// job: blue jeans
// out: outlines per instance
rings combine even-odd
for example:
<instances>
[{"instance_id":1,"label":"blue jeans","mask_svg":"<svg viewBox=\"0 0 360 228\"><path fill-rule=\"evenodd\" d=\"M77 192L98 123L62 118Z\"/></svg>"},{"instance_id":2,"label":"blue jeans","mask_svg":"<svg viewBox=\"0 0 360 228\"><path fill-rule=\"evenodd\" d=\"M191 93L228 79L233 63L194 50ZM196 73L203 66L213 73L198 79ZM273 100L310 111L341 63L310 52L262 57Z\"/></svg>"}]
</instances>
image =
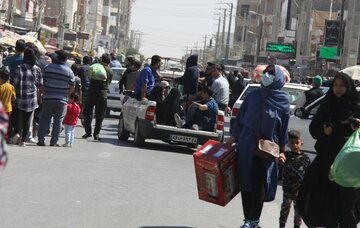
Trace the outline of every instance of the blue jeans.
<instances>
[{"instance_id":1,"label":"blue jeans","mask_svg":"<svg viewBox=\"0 0 360 228\"><path fill-rule=\"evenodd\" d=\"M54 145L58 142L59 134L60 136L61 125L66 113L67 109L67 104L59 101L44 101L42 106L42 110L40 115L40 119L38 135L38 141L40 142L44 142L45 140L46 131L47 131L49 127L51 122L51 118L53 117L53 126L52 130L51 135L50 145Z\"/></svg>"},{"instance_id":2,"label":"blue jeans","mask_svg":"<svg viewBox=\"0 0 360 228\"><path fill-rule=\"evenodd\" d=\"M74 139L74 132L75 126L71 126L71 125L64 124L65 130L65 143L71 145L73 145Z\"/></svg>"}]
</instances>

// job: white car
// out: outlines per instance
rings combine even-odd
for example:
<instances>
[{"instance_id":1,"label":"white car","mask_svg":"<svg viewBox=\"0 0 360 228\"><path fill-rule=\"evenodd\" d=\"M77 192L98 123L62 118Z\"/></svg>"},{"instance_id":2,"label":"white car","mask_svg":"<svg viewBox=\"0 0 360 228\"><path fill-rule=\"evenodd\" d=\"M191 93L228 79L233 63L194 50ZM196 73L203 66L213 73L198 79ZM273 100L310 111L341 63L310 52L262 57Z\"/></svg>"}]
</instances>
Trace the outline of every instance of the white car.
<instances>
[{"instance_id":1,"label":"white car","mask_svg":"<svg viewBox=\"0 0 360 228\"><path fill-rule=\"evenodd\" d=\"M290 83L286 83L283 88L283 90L287 92L289 96L289 98L291 113L293 113L295 107L298 100L303 94L303 93L311 88L311 86L302 84ZM230 132L232 132L233 124L235 121L236 116L239 111L241 105L248 94L255 89L259 89L261 85L257 83L250 83L252 84L248 84L235 103L232 109L230 123Z\"/></svg>"},{"instance_id":2,"label":"white car","mask_svg":"<svg viewBox=\"0 0 360 228\"><path fill-rule=\"evenodd\" d=\"M223 110L218 112L217 119L215 126L215 130L213 132L180 128L166 125L158 124L156 120L156 102L150 100L140 101L125 95L123 98L123 106L118 125L118 136L119 140L127 140L131 133L134 135L134 143L138 146L142 146L146 139L158 139L168 143L173 143L186 145L190 147L195 147L199 144L203 144L210 139L218 141L222 141L224 136L224 123L225 119Z\"/></svg>"},{"instance_id":3,"label":"white car","mask_svg":"<svg viewBox=\"0 0 360 228\"><path fill-rule=\"evenodd\" d=\"M110 113L110 111L121 111L121 104L119 90L119 82L126 68L121 68L113 67L115 68L111 68L113 72L113 78L111 84L109 85L109 89L107 97L107 104L106 115L108 116Z\"/></svg>"}]
</instances>

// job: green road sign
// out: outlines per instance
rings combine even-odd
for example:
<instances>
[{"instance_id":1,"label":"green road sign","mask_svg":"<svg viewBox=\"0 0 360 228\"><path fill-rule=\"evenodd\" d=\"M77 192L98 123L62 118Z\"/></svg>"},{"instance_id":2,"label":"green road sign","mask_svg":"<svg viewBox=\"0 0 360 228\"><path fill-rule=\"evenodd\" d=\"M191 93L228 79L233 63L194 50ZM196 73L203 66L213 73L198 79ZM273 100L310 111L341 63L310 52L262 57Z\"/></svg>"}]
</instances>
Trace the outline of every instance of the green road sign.
<instances>
[{"instance_id":1,"label":"green road sign","mask_svg":"<svg viewBox=\"0 0 360 228\"><path fill-rule=\"evenodd\" d=\"M266 51L271 52L289 53L295 53L295 48L290 44L285 44L271 43L267 43L266 47Z\"/></svg>"}]
</instances>

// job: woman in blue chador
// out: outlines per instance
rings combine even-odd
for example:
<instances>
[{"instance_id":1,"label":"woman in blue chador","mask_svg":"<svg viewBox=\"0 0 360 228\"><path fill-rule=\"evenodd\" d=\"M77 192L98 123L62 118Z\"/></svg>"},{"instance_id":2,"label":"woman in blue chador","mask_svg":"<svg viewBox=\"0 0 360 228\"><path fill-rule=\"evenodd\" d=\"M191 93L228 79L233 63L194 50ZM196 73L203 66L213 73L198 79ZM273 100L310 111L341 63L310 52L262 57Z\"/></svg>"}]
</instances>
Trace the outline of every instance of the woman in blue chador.
<instances>
[{"instance_id":1,"label":"woman in blue chador","mask_svg":"<svg viewBox=\"0 0 360 228\"><path fill-rule=\"evenodd\" d=\"M253 91L247 96L242 104L234 124L234 130L227 144L237 143L237 151L238 169L240 180L240 188L241 192L244 216L245 216L243 228L259 228L259 221L264 202L268 202L274 200L277 187L277 181L278 165L276 161L267 161L253 155L252 151L254 150L258 137L276 142L280 148L280 154L279 161L284 163L285 159L284 153L287 142L287 131L290 114L290 108L288 94L282 90L285 83L285 76L279 65L270 65L264 70L261 82L261 88Z\"/></svg>"}]
</instances>

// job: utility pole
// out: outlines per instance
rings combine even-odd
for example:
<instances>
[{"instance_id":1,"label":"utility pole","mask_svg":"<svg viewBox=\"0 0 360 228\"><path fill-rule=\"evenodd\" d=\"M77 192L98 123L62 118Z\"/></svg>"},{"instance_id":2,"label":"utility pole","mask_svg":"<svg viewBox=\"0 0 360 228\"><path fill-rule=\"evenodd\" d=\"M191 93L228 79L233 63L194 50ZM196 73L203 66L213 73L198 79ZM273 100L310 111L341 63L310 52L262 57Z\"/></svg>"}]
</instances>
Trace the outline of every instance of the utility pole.
<instances>
[{"instance_id":1,"label":"utility pole","mask_svg":"<svg viewBox=\"0 0 360 228\"><path fill-rule=\"evenodd\" d=\"M259 33L257 43L256 55L259 56L262 49L263 34L264 26L265 15L265 10L267 6L267 2L266 0L262 0L260 6L260 11L259 16L260 14L259 21Z\"/></svg>"},{"instance_id":2,"label":"utility pole","mask_svg":"<svg viewBox=\"0 0 360 228\"><path fill-rule=\"evenodd\" d=\"M219 15L218 25L218 29L216 37L215 52L215 63L217 60L218 54L219 42L220 26L221 21L221 17Z\"/></svg>"},{"instance_id":3,"label":"utility pole","mask_svg":"<svg viewBox=\"0 0 360 228\"><path fill-rule=\"evenodd\" d=\"M359 42L360 38L360 26L358 22L358 16L360 13L360 2L357 0L349 0L348 3L348 16L346 22L346 27L344 41L344 45L343 49L344 49L342 57L342 68L352 66L357 64L358 52L359 52L358 47Z\"/></svg>"},{"instance_id":4,"label":"utility pole","mask_svg":"<svg viewBox=\"0 0 360 228\"><path fill-rule=\"evenodd\" d=\"M342 0L341 10L340 17L340 28L338 40L337 47L337 55L339 58L339 62L338 62L340 65L340 60L341 52L343 37L343 32L344 16L345 0Z\"/></svg>"},{"instance_id":5,"label":"utility pole","mask_svg":"<svg viewBox=\"0 0 360 228\"><path fill-rule=\"evenodd\" d=\"M14 14L15 6L15 0L9 0L9 7L7 17L8 23L9 25L13 25Z\"/></svg>"},{"instance_id":6,"label":"utility pole","mask_svg":"<svg viewBox=\"0 0 360 228\"><path fill-rule=\"evenodd\" d=\"M61 7L59 16L58 21L59 21L58 25L59 29L58 33L59 49L63 49L64 37L65 24L64 26L66 14L65 12L66 6L66 1L61 1Z\"/></svg>"},{"instance_id":7,"label":"utility pole","mask_svg":"<svg viewBox=\"0 0 360 228\"><path fill-rule=\"evenodd\" d=\"M121 4L121 0L117 0L119 1L117 11L116 21L116 25L115 42L115 46L116 52L118 52L120 48L120 37L119 39L120 31L120 14Z\"/></svg>"},{"instance_id":8,"label":"utility pole","mask_svg":"<svg viewBox=\"0 0 360 228\"><path fill-rule=\"evenodd\" d=\"M224 9L223 25L221 40L220 53L221 53L220 56L222 56L223 50L225 43L225 36L226 20L226 13L227 9Z\"/></svg>"},{"instance_id":9,"label":"utility pole","mask_svg":"<svg viewBox=\"0 0 360 228\"><path fill-rule=\"evenodd\" d=\"M39 3L38 10L36 18L34 25L34 31L37 31L38 35L38 40L40 40L41 27L41 23L43 15L43 13L45 6L45 2L46 4L45 0L38 0L38 5Z\"/></svg>"},{"instance_id":10,"label":"utility pole","mask_svg":"<svg viewBox=\"0 0 360 228\"><path fill-rule=\"evenodd\" d=\"M205 35L204 47L203 51L202 55L203 53L202 57L202 61L205 66L206 63L206 56L205 58L206 54L206 51L205 51L207 48L207 35Z\"/></svg>"},{"instance_id":11,"label":"utility pole","mask_svg":"<svg viewBox=\"0 0 360 228\"><path fill-rule=\"evenodd\" d=\"M231 25L232 21L232 17L233 3L231 3L230 6L231 6L230 11L230 16L228 30L227 37L226 46L225 55L224 64L227 64L229 56L229 53L230 39Z\"/></svg>"},{"instance_id":12,"label":"utility pole","mask_svg":"<svg viewBox=\"0 0 360 228\"><path fill-rule=\"evenodd\" d=\"M281 24L281 1L277 0L275 0L274 3L273 13L272 28L272 34L271 41L277 43L278 40L277 39L279 32L279 28Z\"/></svg>"}]
</instances>

